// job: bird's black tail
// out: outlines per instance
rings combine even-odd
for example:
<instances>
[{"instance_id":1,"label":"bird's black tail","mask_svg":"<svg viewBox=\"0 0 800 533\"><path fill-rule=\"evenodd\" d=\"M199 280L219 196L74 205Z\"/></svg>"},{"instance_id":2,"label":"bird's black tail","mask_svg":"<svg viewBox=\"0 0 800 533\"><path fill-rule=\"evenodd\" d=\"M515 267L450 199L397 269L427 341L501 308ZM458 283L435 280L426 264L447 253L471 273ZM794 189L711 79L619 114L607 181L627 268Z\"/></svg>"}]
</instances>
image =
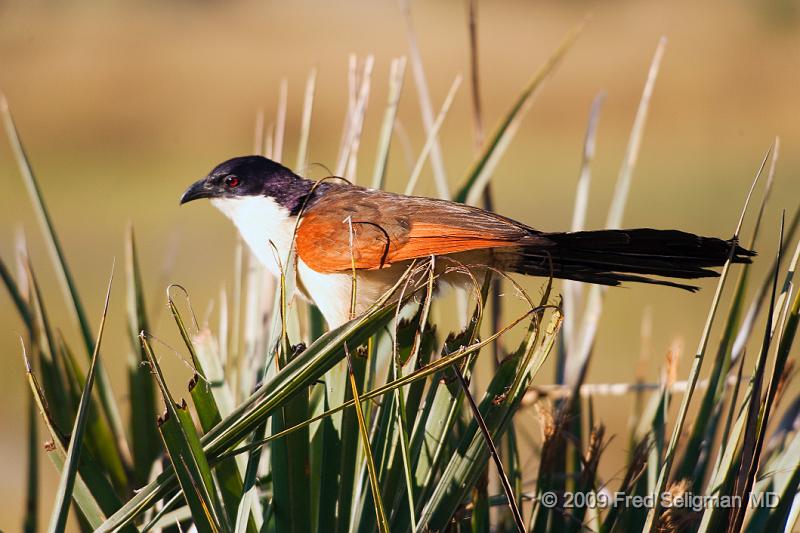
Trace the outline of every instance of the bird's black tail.
<instances>
[{"instance_id":1,"label":"bird's black tail","mask_svg":"<svg viewBox=\"0 0 800 533\"><path fill-rule=\"evenodd\" d=\"M723 266L733 250L732 262L737 263L749 263L755 252L743 248L733 241L701 236L675 230L643 229L585 231L568 233L542 233L537 235L538 243L516 249L513 260L509 260L508 269L524 274L554 277L604 285L617 285L627 281L672 286L696 292L698 287L658 278L693 279L720 275L710 268ZM541 238L547 241L543 246Z\"/></svg>"}]
</instances>

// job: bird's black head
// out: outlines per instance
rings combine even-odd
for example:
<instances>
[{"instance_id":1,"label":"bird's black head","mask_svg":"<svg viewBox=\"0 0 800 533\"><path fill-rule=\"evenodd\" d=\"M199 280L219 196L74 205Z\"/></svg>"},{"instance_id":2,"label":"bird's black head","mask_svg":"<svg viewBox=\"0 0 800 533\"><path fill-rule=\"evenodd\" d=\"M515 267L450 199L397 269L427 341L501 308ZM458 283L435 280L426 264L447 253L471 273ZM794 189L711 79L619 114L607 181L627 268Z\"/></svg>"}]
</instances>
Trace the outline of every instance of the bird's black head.
<instances>
[{"instance_id":1,"label":"bird's black head","mask_svg":"<svg viewBox=\"0 0 800 533\"><path fill-rule=\"evenodd\" d=\"M230 159L218 165L205 177L191 185L182 196L180 202L182 204L201 198L217 198L230 199L249 196L263 196L272 198L291 211L295 210L298 203L310 191L310 182L296 175L289 169L280 164L261 156L244 156Z\"/></svg>"}]
</instances>

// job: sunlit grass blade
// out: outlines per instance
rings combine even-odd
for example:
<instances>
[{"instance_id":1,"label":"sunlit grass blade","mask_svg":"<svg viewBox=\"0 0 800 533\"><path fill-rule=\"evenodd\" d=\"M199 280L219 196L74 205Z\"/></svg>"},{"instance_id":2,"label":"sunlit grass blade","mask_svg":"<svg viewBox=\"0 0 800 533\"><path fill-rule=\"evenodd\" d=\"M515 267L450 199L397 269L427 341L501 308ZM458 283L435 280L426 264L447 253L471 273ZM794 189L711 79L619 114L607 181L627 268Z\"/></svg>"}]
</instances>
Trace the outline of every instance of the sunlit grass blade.
<instances>
[{"instance_id":1,"label":"sunlit grass blade","mask_svg":"<svg viewBox=\"0 0 800 533\"><path fill-rule=\"evenodd\" d=\"M519 95L485 144L481 153L469 169L465 178L453 198L456 201L476 205L482 196L483 190L490 179L497 164L513 138L530 106L532 100L574 43L584 26L585 21L568 34L554 53L531 79Z\"/></svg>"},{"instance_id":2,"label":"sunlit grass blade","mask_svg":"<svg viewBox=\"0 0 800 533\"><path fill-rule=\"evenodd\" d=\"M653 56L629 137L622 165L621 165L606 222L606 228L619 228L622 223L624 211L633 177L652 95L666 44L666 39L662 37ZM588 362L602 311L605 288L595 284L590 289L579 330L580 334L572 344L572 350L565 364L565 381L570 384L574 384L583 372Z\"/></svg>"},{"instance_id":3,"label":"sunlit grass blade","mask_svg":"<svg viewBox=\"0 0 800 533\"><path fill-rule=\"evenodd\" d=\"M406 58L403 56L391 62L389 81L388 100L377 144L375 165L371 188L381 190L384 186L392 137L394 131L397 112L402 91L406 65Z\"/></svg>"},{"instance_id":4,"label":"sunlit grass blade","mask_svg":"<svg viewBox=\"0 0 800 533\"><path fill-rule=\"evenodd\" d=\"M734 497L739 497L743 502L749 500L760 462L762 448L774 399L775 387L784 367L778 360L774 363L766 394L762 395L764 380L767 375L767 360L774 335L774 319L779 318L781 310L776 299L779 275L777 269L774 274L762 346L756 365L755 376L751 379L752 389L746 426L742 456L743 460L734 485ZM727 524L731 531L739 531L744 520L745 507L733 508ZM783 241L784 219L781 223L776 262L780 264L783 251ZM778 314L774 314L777 307Z\"/></svg>"},{"instance_id":5,"label":"sunlit grass blade","mask_svg":"<svg viewBox=\"0 0 800 533\"><path fill-rule=\"evenodd\" d=\"M655 489L653 494L662 494L665 490L677 449L678 443L687 415L690 402L694 392L708 343L711 330L714 321L731 265L731 259L736 249L732 246L729 257L722 269L717 286L692 365L689 376L689 385L684 394L670 440L666 450L663 463ZM739 219L734 232L733 239L738 239L746 212L753 192L771 152L771 147L763 159L745 199ZM654 506L649 510L645 527L645 531L653 532L657 527L662 502L658 498Z\"/></svg>"},{"instance_id":6,"label":"sunlit grass blade","mask_svg":"<svg viewBox=\"0 0 800 533\"><path fill-rule=\"evenodd\" d=\"M400 0L400 8L404 20L409 49L409 53L412 73L415 81L422 119L426 134L430 138L434 122L432 101L425 73L422 59L413 25L410 7L410 0ZM434 136L431 152L431 161L438 197L444 199L450 199L449 187L438 139Z\"/></svg>"},{"instance_id":7,"label":"sunlit grass blade","mask_svg":"<svg viewBox=\"0 0 800 533\"><path fill-rule=\"evenodd\" d=\"M345 353L348 365L348 376L354 402L355 412L357 416L358 426L364 452L375 511L377 517L378 529L381 533L389 533L389 527L382 500L381 493L370 444L370 440L369 433L363 413L354 371L352 365L352 358L345 343Z\"/></svg>"},{"instance_id":8,"label":"sunlit grass blade","mask_svg":"<svg viewBox=\"0 0 800 533\"><path fill-rule=\"evenodd\" d=\"M766 506L760 506L753 511L753 516L746 525L749 530L770 532L791 530L792 526L789 517L800 481L800 467L797 463L797 457L800 457L800 432L795 432L794 436L779 458L774 464L770 473L766 476L769 484L764 488L778 496L777 505L773 509Z\"/></svg>"},{"instance_id":9,"label":"sunlit grass blade","mask_svg":"<svg viewBox=\"0 0 800 533\"><path fill-rule=\"evenodd\" d=\"M589 200L589 191L591 180L591 164L594 158L596 146L596 139L600 110L605 98L605 93L601 92L595 96L591 107L583 146L579 177L576 189L575 201L570 231L580 231L584 229ZM556 352L559 357L556 363L556 382L564 383L565 362L564 357L565 353L569 353L576 343L575 334L575 326L582 301L583 287L579 282L564 280L563 285L564 306L565 314L563 328L563 342L566 350Z\"/></svg>"},{"instance_id":10,"label":"sunlit grass blade","mask_svg":"<svg viewBox=\"0 0 800 533\"><path fill-rule=\"evenodd\" d=\"M255 483L259 468L262 452L269 452L269 459L273 498L275 527L281 531L310 531L311 516L308 510L310 503L308 488L310 484L309 439L308 429L304 429L266 449L256 448L249 454L245 479L245 490L248 498L256 498L257 494ZM275 254L280 273L274 306L272 339L269 343L270 355L260 363L257 372L268 380L287 365L305 349L305 345L299 344L293 346L290 340L300 337L298 310L293 301L296 271L295 251L290 249L287 257L280 257L276 249ZM300 391L278 408L270 419L270 432L277 432L309 417L308 389ZM252 439L257 442L265 437L267 429L266 419L254 432Z\"/></svg>"},{"instance_id":11,"label":"sunlit grass blade","mask_svg":"<svg viewBox=\"0 0 800 533\"><path fill-rule=\"evenodd\" d=\"M437 141L439 130L446 117L462 79L460 75L455 78L436 118L429 131L427 139L413 169L405 190L403 194L412 195L417 182L427 158L431 150Z\"/></svg>"},{"instance_id":12,"label":"sunlit grass blade","mask_svg":"<svg viewBox=\"0 0 800 533\"><path fill-rule=\"evenodd\" d=\"M714 441L720 417L712 416L712 410L721 409L721 403L725 389L724 377L728 372L733 354L734 344L742 341L737 339L737 332L745 302L751 264L745 264L741 270L727 316L726 321L709 378L709 385L704 393L689 437L683 451L683 458L676 471L676 479L688 478L700 480L705 478L708 467L714 463L707 459L710 454L708 449ZM775 173L775 164L778 156L776 139L775 149L772 154L772 158L766 184L754 225L753 233L748 248L755 249L764 210L771 191ZM766 297L766 290L760 293Z\"/></svg>"},{"instance_id":13,"label":"sunlit grass blade","mask_svg":"<svg viewBox=\"0 0 800 533\"><path fill-rule=\"evenodd\" d=\"M275 133L272 145L272 150L269 157L279 162L283 160L283 153L288 103L288 80L284 78L281 81L279 89L279 96L275 122Z\"/></svg>"},{"instance_id":14,"label":"sunlit grass blade","mask_svg":"<svg viewBox=\"0 0 800 533\"><path fill-rule=\"evenodd\" d=\"M235 524L237 518L237 511L243 491L243 480L235 460L231 458L216 465L214 472L219 484L221 496L230 521ZM202 380L196 373L191 380L188 387L202 430L207 431L222 420L208 383ZM252 533L258 530L248 507L244 520L243 530Z\"/></svg>"},{"instance_id":15,"label":"sunlit grass blade","mask_svg":"<svg viewBox=\"0 0 800 533\"><path fill-rule=\"evenodd\" d=\"M55 502L47 531L59 532L65 529L67 519L80 458L90 403L96 373L99 351L103 336L113 280L113 267L107 290L104 306L99 326L97 340L93 343L94 349L90 365L72 431L63 470L62 471Z\"/></svg>"},{"instance_id":16,"label":"sunlit grass blade","mask_svg":"<svg viewBox=\"0 0 800 533\"><path fill-rule=\"evenodd\" d=\"M297 161L295 169L299 172L304 172L307 166L308 160L308 147L311 128L311 124L316 86L317 69L313 68L309 74L306 84L298 148L297 153Z\"/></svg>"},{"instance_id":17,"label":"sunlit grass blade","mask_svg":"<svg viewBox=\"0 0 800 533\"><path fill-rule=\"evenodd\" d=\"M163 528L175 525L188 520L192 518L191 510L186 504L179 508L178 505L186 503L182 493L178 492L159 509L148 522L140 529L144 533L157 528Z\"/></svg>"},{"instance_id":18,"label":"sunlit grass blade","mask_svg":"<svg viewBox=\"0 0 800 533\"><path fill-rule=\"evenodd\" d=\"M390 365L393 380L402 377L404 364L413 364L418 368L429 362L433 352L434 332L428 322L431 305L434 295L435 265L435 257L431 256L428 273L427 291L423 302L416 316L416 327L408 358L404 360L398 352L401 344L400 338L402 322L397 325L392 348L393 361ZM395 411L397 431L399 435L400 453L411 527L417 530L414 477L409 434L411 427L408 422L409 415L415 418L421 411L419 407L422 397L425 382L421 381L408 389L408 397L402 388L396 389L394 398L397 406ZM394 483L386 483L384 494L391 494L395 492ZM413 318L409 325L413 326L415 322ZM407 346L409 342L403 342L402 346Z\"/></svg>"},{"instance_id":19,"label":"sunlit grass blade","mask_svg":"<svg viewBox=\"0 0 800 533\"><path fill-rule=\"evenodd\" d=\"M334 172L335 175L345 177L354 183L358 180L355 171L357 155L370 92L372 72L374 64L374 56L370 55L365 59L361 78L361 84L355 96L352 109L348 111L343 138L343 143ZM355 70L350 71L355 75Z\"/></svg>"},{"instance_id":20,"label":"sunlit grass blade","mask_svg":"<svg viewBox=\"0 0 800 533\"><path fill-rule=\"evenodd\" d=\"M607 228L614 229L619 228L622 222L625 207L633 176L633 171L637 161L653 91L666 45L666 37L661 37L652 60L645 85L634 121L625 155L616 186L606 225Z\"/></svg>"}]
</instances>

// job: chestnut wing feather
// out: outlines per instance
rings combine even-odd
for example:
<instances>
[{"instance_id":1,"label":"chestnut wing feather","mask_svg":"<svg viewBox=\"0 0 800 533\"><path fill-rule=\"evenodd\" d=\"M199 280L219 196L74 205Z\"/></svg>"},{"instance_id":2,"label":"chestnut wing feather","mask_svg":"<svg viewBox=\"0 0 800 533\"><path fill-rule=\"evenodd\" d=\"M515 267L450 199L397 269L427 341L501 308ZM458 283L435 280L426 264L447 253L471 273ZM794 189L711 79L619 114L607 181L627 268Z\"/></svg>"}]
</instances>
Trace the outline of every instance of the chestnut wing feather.
<instances>
[{"instance_id":1,"label":"chestnut wing feather","mask_svg":"<svg viewBox=\"0 0 800 533\"><path fill-rule=\"evenodd\" d=\"M350 270L354 264L357 269L380 269L395 263L416 258L490 248L514 246L535 236L536 231L510 219L476 208L456 203L419 197L411 197L346 185L338 185L328 189L310 204L303 213L296 237L296 247L299 257L312 269L319 272L340 272Z\"/></svg>"}]
</instances>

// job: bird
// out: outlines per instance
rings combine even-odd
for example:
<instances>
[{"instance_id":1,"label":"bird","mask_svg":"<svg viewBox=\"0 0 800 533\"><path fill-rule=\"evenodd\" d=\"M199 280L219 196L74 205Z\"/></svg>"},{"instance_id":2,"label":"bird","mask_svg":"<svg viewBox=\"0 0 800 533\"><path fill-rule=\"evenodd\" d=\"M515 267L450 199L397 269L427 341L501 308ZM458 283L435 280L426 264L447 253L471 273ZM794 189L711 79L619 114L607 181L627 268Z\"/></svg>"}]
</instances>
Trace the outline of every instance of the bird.
<instances>
[{"instance_id":1,"label":"bird","mask_svg":"<svg viewBox=\"0 0 800 533\"><path fill-rule=\"evenodd\" d=\"M400 194L353 185L342 179L308 180L275 161L254 154L225 160L185 190L179 204L205 198L232 221L256 258L275 276L281 276L282 266L293 246L296 256L296 273L300 294L316 305L330 328L338 327L365 311L400 280L413 261L434 258L438 277L444 284L463 285L471 280L457 264L483 275L492 270L612 286L634 282L674 287L693 292L699 288L679 281L720 275L712 268L723 266L729 258L734 263L749 263L756 252L740 247L736 240L705 237L678 230L645 228L555 232L541 231L507 217L480 208L446 200ZM355 287L355 310L350 298Z\"/></svg>"}]
</instances>

